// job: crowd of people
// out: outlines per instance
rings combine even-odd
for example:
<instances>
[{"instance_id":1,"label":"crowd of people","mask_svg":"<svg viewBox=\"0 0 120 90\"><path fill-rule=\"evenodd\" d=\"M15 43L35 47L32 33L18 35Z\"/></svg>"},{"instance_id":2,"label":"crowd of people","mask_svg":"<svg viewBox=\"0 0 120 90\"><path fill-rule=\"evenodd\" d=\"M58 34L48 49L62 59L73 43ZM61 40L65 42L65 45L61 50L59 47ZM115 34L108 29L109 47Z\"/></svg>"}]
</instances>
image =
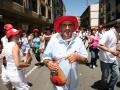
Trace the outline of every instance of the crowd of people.
<instances>
[{"instance_id":1,"label":"crowd of people","mask_svg":"<svg viewBox=\"0 0 120 90\"><path fill-rule=\"evenodd\" d=\"M120 49L116 47L119 42L120 24L118 24L118 23L113 26L109 28L105 28L105 26L101 24L102 25L98 25L98 29L92 28L94 29L88 30L83 30L78 26L78 22L75 16L60 16L54 21L54 25L53 26L55 31L54 35L49 29L44 33L45 32L39 30L39 28L34 28L31 33L32 34L28 34L22 30L15 29L13 25L9 23L4 25L4 29L5 35L1 40L0 50L0 60L3 61L1 66L2 70L1 78L5 86L6 85L8 89L9 90L29 90L30 86L31 86L29 81L25 79L24 68L31 66L32 60L33 60L32 55L34 55L37 61L36 66L47 66L50 71L50 77L51 81L53 84L53 89L56 90L77 90L78 84L78 67L79 63L85 64L89 64L89 68L93 69L98 66L97 64L97 60L100 60L100 66L102 74L101 77L101 84L102 90L114 90L116 84L119 76L119 70L118 59L120 56ZM88 62L88 49L91 55L90 62ZM87 44L86 46L86 42L88 42Z\"/></svg>"}]
</instances>

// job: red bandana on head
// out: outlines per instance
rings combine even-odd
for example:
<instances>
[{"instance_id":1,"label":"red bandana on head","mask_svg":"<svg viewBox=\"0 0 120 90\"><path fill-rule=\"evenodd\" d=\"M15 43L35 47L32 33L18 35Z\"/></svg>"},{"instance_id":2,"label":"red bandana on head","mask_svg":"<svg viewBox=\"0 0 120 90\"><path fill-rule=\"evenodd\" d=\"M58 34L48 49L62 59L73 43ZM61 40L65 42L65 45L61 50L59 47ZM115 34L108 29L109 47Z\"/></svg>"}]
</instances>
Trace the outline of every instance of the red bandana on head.
<instances>
[{"instance_id":1,"label":"red bandana on head","mask_svg":"<svg viewBox=\"0 0 120 90\"><path fill-rule=\"evenodd\" d=\"M38 32L39 32L39 29L35 28L34 30L33 28L33 33Z\"/></svg>"},{"instance_id":2,"label":"red bandana on head","mask_svg":"<svg viewBox=\"0 0 120 90\"><path fill-rule=\"evenodd\" d=\"M62 23L64 21L72 21L74 23L74 27L73 32L78 28L78 22L76 17L74 16L61 16L57 18L54 23L54 28L56 32L60 32L60 26L59 28L60 23Z\"/></svg>"},{"instance_id":3,"label":"red bandana on head","mask_svg":"<svg viewBox=\"0 0 120 90\"><path fill-rule=\"evenodd\" d=\"M12 29L8 31L7 32L6 34L7 38L8 38L14 35L16 35L20 33L20 31L16 29Z\"/></svg>"}]
</instances>

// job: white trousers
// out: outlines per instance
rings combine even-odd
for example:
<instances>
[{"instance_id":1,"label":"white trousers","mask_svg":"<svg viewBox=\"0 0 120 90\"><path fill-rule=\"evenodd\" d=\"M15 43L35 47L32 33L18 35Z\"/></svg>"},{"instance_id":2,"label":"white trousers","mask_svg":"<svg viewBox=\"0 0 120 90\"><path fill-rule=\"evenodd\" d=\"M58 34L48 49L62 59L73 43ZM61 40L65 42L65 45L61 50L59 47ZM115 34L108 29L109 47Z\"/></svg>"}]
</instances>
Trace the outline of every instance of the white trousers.
<instances>
[{"instance_id":1,"label":"white trousers","mask_svg":"<svg viewBox=\"0 0 120 90\"><path fill-rule=\"evenodd\" d=\"M1 74L1 78L3 82L4 85L7 85L9 82L9 80L6 75L7 75L6 72L6 67L5 69L4 65L1 65L2 70Z\"/></svg>"},{"instance_id":2,"label":"white trousers","mask_svg":"<svg viewBox=\"0 0 120 90\"><path fill-rule=\"evenodd\" d=\"M17 90L29 90L30 87L29 87L25 78L25 76L23 70L24 69L11 69L13 70L7 69L7 76L12 84L15 88Z\"/></svg>"}]
</instances>

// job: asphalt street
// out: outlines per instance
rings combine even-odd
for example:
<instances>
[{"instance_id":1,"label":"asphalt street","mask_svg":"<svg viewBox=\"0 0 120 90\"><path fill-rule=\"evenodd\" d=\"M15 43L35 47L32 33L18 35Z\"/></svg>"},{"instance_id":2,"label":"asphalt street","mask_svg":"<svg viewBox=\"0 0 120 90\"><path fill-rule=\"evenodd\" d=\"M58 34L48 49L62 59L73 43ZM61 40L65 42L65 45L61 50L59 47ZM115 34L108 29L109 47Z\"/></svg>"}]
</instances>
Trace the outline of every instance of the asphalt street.
<instances>
[{"instance_id":1,"label":"asphalt street","mask_svg":"<svg viewBox=\"0 0 120 90\"><path fill-rule=\"evenodd\" d=\"M35 57L32 62L31 66L25 69L25 76L26 76L28 81L32 83L34 85L29 89L32 90L53 90L52 88L52 84L49 77L49 73L50 73L48 69L47 70L46 66L40 67L41 66L37 66L33 65L36 63ZM100 83L101 73L100 69L99 60L97 62L98 66L96 68L92 69L88 66L87 65L79 64L78 69L79 83L78 90L100 90ZM1 78L0 80L0 90L7 90L5 86L2 83ZM120 87L116 86L115 89L116 90L120 90ZM118 81L120 82L120 76ZM1 69L0 67L0 71L1 73ZM89 56L90 58L90 55ZM120 65L120 62L119 63Z\"/></svg>"}]
</instances>

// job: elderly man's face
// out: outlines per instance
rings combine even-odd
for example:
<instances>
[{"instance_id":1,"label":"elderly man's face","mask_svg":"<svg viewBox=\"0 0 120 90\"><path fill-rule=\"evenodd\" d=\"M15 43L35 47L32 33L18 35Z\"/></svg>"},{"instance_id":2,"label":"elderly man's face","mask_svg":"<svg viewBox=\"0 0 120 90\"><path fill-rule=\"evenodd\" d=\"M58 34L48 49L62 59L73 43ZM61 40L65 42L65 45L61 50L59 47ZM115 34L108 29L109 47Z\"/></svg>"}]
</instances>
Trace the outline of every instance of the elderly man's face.
<instances>
[{"instance_id":1,"label":"elderly man's face","mask_svg":"<svg viewBox=\"0 0 120 90\"><path fill-rule=\"evenodd\" d=\"M60 24L61 34L63 37L63 39L67 39L71 38L74 27L74 26L73 22L69 21L65 21Z\"/></svg>"}]
</instances>

